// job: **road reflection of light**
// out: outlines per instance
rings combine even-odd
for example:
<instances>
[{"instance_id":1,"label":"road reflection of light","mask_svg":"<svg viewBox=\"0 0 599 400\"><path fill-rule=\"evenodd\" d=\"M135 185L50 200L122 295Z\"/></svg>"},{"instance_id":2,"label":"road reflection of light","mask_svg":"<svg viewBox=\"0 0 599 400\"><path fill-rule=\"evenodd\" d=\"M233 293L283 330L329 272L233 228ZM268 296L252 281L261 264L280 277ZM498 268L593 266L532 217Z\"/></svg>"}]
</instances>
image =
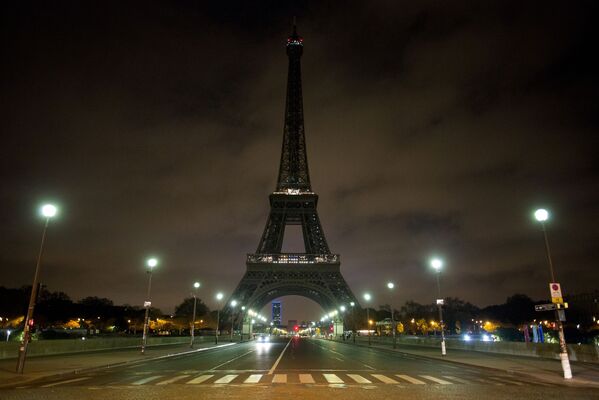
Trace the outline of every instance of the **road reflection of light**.
<instances>
[{"instance_id":1,"label":"road reflection of light","mask_svg":"<svg viewBox=\"0 0 599 400\"><path fill-rule=\"evenodd\" d=\"M256 352L258 355L267 354L268 354L272 345L271 343L262 343L258 342L260 343L256 343Z\"/></svg>"}]
</instances>

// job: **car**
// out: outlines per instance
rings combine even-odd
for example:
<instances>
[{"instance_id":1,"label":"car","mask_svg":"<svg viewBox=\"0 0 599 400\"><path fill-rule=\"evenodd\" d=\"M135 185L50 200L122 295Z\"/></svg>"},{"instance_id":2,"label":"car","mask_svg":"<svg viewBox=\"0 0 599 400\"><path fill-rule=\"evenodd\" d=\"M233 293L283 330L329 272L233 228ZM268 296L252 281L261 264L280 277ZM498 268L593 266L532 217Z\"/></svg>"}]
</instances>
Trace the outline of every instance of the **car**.
<instances>
[{"instance_id":1,"label":"car","mask_svg":"<svg viewBox=\"0 0 599 400\"><path fill-rule=\"evenodd\" d=\"M258 342L269 342L270 340L270 336L265 334L260 334L256 336L257 343Z\"/></svg>"}]
</instances>

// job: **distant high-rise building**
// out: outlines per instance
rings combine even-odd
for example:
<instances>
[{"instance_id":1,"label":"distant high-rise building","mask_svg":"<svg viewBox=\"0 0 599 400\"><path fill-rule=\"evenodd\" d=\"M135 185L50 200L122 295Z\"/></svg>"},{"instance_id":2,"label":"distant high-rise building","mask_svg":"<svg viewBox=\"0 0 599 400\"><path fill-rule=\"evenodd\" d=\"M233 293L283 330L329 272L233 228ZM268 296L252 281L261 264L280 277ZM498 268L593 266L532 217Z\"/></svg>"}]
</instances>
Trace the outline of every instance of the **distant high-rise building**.
<instances>
[{"instance_id":1,"label":"distant high-rise building","mask_svg":"<svg viewBox=\"0 0 599 400\"><path fill-rule=\"evenodd\" d=\"M273 301L272 304L272 318L271 318L274 325L278 327L281 326L282 306L281 302L279 301Z\"/></svg>"}]
</instances>

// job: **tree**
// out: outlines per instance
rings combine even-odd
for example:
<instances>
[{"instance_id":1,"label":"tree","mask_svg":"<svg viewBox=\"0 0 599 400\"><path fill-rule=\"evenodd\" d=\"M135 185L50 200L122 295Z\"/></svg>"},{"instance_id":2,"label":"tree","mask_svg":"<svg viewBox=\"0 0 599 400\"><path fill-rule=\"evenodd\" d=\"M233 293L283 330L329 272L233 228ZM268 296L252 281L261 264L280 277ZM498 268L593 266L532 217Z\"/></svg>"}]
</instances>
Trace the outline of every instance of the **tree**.
<instances>
[{"instance_id":1,"label":"tree","mask_svg":"<svg viewBox=\"0 0 599 400\"><path fill-rule=\"evenodd\" d=\"M191 319L193 314L194 301L194 297L188 297L183 300L183 302L176 306L175 311L175 316L180 317L186 317ZM196 317L205 315L209 312L209 308L204 304L200 298L197 298L196 311Z\"/></svg>"}]
</instances>

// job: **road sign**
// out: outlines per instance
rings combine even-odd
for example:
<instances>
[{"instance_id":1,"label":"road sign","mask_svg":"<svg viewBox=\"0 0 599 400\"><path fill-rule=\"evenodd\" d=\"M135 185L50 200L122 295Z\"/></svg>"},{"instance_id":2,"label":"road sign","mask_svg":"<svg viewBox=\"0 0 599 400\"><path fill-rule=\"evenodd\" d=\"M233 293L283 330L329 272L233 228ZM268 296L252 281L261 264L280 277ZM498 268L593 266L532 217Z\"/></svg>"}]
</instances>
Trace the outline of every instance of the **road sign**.
<instances>
[{"instance_id":1,"label":"road sign","mask_svg":"<svg viewBox=\"0 0 599 400\"><path fill-rule=\"evenodd\" d=\"M443 305L444 303L444 299L437 299L436 302L437 305Z\"/></svg>"},{"instance_id":2,"label":"road sign","mask_svg":"<svg viewBox=\"0 0 599 400\"><path fill-rule=\"evenodd\" d=\"M549 311L554 310L557 308L556 304L550 303L546 304L535 305L535 311Z\"/></svg>"},{"instance_id":3,"label":"road sign","mask_svg":"<svg viewBox=\"0 0 599 400\"><path fill-rule=\"evenodd\" d=\"M563 304L563 300L560 283L549 283L550 292L552 300L552 303Z\"/></svg>"},{"instance_id":4,"label":"road sign","mask_svg":"<svg viewBox=\"0 0 599 400\"><path fill-rule=\"evenodd\" d=\"M151 306L151 301L144 301L144 307L147 308Z\"/></svg>"},{"instance_id":5,"label":"road sign","mask_svg":"<svg viewBox=\"0 0 599 400\"><path fill-rule=\"evenodd\" d=\"M565 310L561 309L557 311L558 315L558 319L563 322L566 321L565 312Z\"/></svg>"}]
</instances>

